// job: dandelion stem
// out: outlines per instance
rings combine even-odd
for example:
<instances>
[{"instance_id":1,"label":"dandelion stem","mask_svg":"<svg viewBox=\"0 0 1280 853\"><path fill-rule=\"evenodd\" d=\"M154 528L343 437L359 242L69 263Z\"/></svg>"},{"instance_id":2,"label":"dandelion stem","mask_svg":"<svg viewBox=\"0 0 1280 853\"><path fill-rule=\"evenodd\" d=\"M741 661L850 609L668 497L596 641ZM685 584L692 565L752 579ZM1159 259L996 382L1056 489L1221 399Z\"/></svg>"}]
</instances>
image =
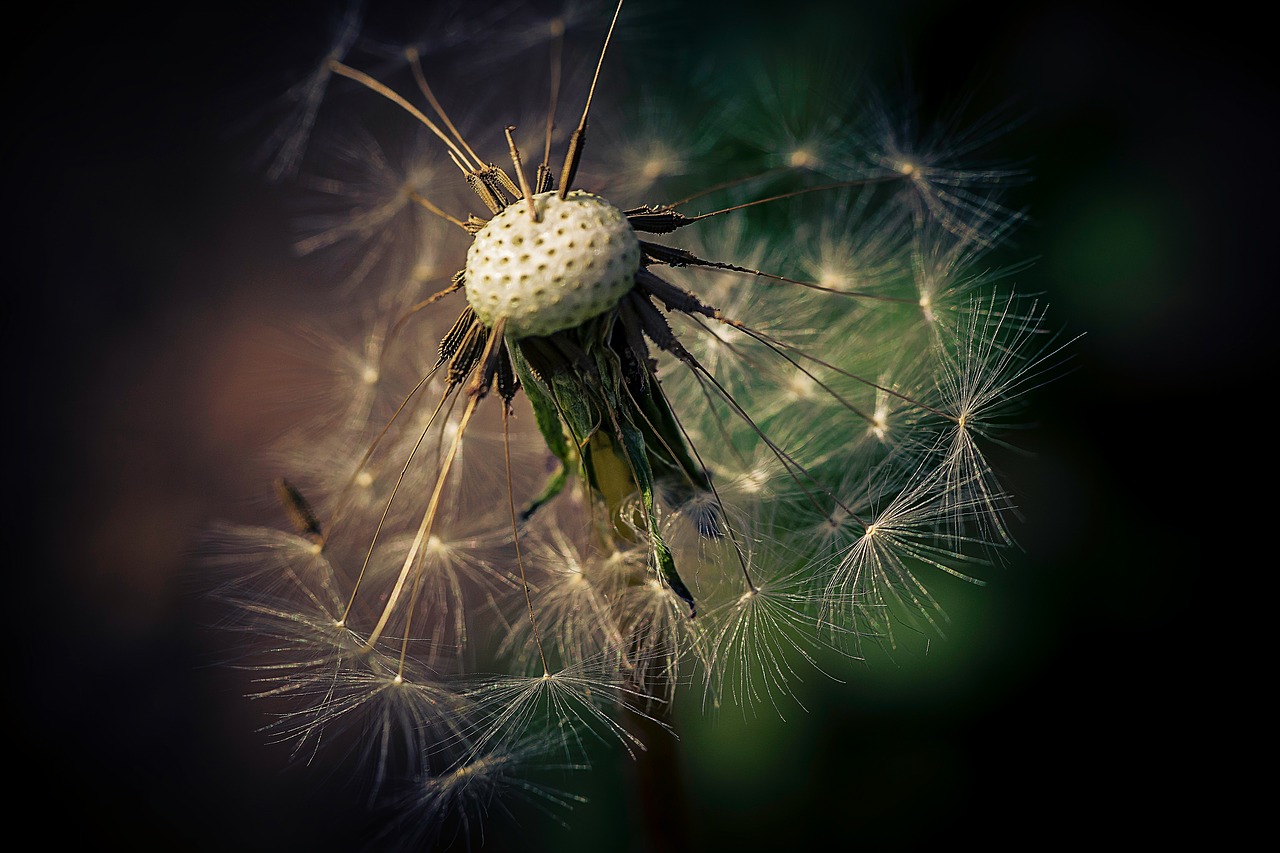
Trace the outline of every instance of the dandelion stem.
<instances>
[{"instance_id":1,"label":"dandelion stem","mask_svg":"<svg viewBox=\"0 0 1280 853\"><path fill-rule=\"evenodd\" d=\"M439 498L467 425L477 403L485 394L472 392L468 389L469 402L450 448L449 454L441 469L428 511L428 516L432 515L439 502ZM415 575L402 640L397 677L403 673L410 637L410 630L421 588L424 572L420 571ZM501 342L501 328L501 320L486 344L485 356L498 350L494 341ZM482 358L482 364L475 379L480 379L485 370L483 364L488 358ZM408 560L412 560L414 550L418 547L420 540L416 539ZM429 538L431 525L424 516L427 536ZM392 602L388 601L388 610L384 612L384 622Z\"/></svg>"},{"instance_id":2,"label":"dandelion stem","mask_svg":"<svg viewBox=\"0 0 1280 853\"><path fill-rule=\"evenodd\" d=\"M637 789L636 815L649 839L645 849L664 851L668 853L686 853L693 849L687 788L676 737L668 706L663 706L661 718L655 718L630 708L623 710L623 723L630 736L645 745L645 750L635 756L632 779Z\"/></svg>"},{"instance_id":3,"label":"dandelion stem","mask_svg":"<svg viewBox=\"0 0 1280 853\"><path fill-rule=\"evenodd\" d=\"M471 174L472 170L460 159L454 151L449 151L448 153L451 160L459 169L464 176Z\"/></svg>"}]
</instances>

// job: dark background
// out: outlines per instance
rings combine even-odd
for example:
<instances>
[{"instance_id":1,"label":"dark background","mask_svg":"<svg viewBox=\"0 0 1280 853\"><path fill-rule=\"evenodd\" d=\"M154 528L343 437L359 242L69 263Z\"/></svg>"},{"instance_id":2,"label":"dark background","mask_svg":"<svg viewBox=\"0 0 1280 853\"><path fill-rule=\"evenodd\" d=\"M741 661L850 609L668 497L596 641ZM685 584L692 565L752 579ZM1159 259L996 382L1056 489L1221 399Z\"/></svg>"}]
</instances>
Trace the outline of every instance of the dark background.
<instances>
[{"instance_id":1,"label":"dark background","mask_svg":"<svg viewBox=\"0 0 1280 853\"><path fill-rule=\"evenodd\" d=\"M1028 522L1017 531L1027 555L985 590L941 588L956 626L924 659L847 674L847 684L805 684L806 713L744 726L729 716L687 744L700 847L751 850L793 845L909 849L959 842L1008 847L1043 843L1148 842L1237 826L1203 820L1239 808L1220 760L1253 742L1254 684L1229 675L1250 653L1270 548L1258 541L1270 522L1270 418L1262 369L1276 349L1261 333L1271 319L1275 106L1262 37L1240 16L1151 17L1100 3L978 4L941 2L782 5L790 16L822 16L911 72L926 105L945 103L978 79L985 93L1023 97L1029 114L1008 145L1033 156L1035 181L1019 191L1035 221L1019 235L1025 253L1041 257L1031 277L1067 334L1088 333L1073 348L1073 371L1038 395L1039 429L1023 441L1039 458L1014 473ZM11 730L7 766L20 798L11 826L46 838L175 850L349 850L369 831L356 788L286 765L287 749L262 744L260 711L242 698L240 676L211 665L210 613L182 577L192 532L261 487L241 460L276 428L241 400L235 380L256 353L236 343L256 318L290 305L287 212L242 159L248 147L227 130L282 72L312 60L327 38L318 3L223 4L192 12L36 11L8 46L4 189L8 203L9 381L17 386L10 474ZM628 837L619 785L601 785L562 836L533 823L533 845L612 850ZM787 26L773 3L705 5L685 33L692 45L718 27Z\"/></svg>"}]
</instances>

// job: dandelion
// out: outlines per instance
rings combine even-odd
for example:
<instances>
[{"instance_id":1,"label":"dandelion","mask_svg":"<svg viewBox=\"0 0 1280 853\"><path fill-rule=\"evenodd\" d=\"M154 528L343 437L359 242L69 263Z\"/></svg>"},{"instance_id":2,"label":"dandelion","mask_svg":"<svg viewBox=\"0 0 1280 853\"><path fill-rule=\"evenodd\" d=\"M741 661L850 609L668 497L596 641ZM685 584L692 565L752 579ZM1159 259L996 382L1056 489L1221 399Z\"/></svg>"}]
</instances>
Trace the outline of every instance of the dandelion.
<instances>
[{"instance_id":1,"label":"dandelion","mask_svg":"<svg viewBox=\"0 0 1280 853\"><path fill-rule=\"evenodd\" d=\"M576 798L530 780L535 766L584 769L598 749L620 749L641 763L686 690L701 690L705 708L785 711L806 675L825 672L828 650L857 658L868 641L893 646L901 624L938 633L946 617L926 586L933 571L970 579L1013 541L1008 518L1014 507L988 457L1025 393L1050 377L1063 348L1044 329L1044 310L992 287L1018 268L990 274L976 266L1018 219L995 196L1018 170L962 165L972 133L957 151L932 138L913 146L882 121L863 134L848 134L829 78L819 96L790 73L747 92L744 119L713 128L699 115L686 145L662 91L638 98L645 133L596 132L597 115L626 115L608 100L611 51L628 24L622 2L605 14L576 2L551 18L485 17L486 39L508 52L477 58L474 74L502 75L502 59L542 55L550 78L534 104L522 79L515 115L486 130L467 95L436 87L442 74L419 36L395 53L384 38L363 44L347 31L307 87L308 99L335 89L388 107L391 128L416 136L396 164L374 130L350 131L338 148L307 147L337 159L300 179L331 202L297 248L331 256L356 322L339 334L304 331L328 381L312 407L314 419L285 438L276 493L293 530L219 524L209 535L210 564L235 575L221 586L262 695L283 708L269 730L309 755L333 739L370 765L372 798L392 809L397 840L438 841L442 821L468 831L504 793L568 808ZM732 147L759 152L759 169L738 176L703 170L698 159ZM604 23L588 61L566 57L577 30ZM679 198L661 194L696 177L706 184ZM538 134L516 135L530 114Z\"/></svg>"}]
</instances>

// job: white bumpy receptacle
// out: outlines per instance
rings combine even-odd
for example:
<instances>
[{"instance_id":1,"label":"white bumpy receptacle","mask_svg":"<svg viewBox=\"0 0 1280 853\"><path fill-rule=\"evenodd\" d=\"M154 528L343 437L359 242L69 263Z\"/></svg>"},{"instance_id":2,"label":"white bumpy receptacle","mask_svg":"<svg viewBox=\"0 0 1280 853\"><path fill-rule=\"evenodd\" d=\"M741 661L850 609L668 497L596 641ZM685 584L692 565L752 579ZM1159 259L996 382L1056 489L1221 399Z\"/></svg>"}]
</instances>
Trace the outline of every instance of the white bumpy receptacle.
<instances>
[{"instance_id":1,"label":"white bumpy receptacle","mask_svg":"<svg viewBox=\"0 0 1280 853\"><path fill-rule=\"evenodd\" d=\"M576 326L614 307L633 286L640 259L639 240L624 214L606 200L584 191L570 191L563 200L554 191L534 195L533 201L539 217L535 222L525 201L515 202L495 216L477 233L468 252L464 284L469 303L482 323L492 328L499 318L506 318L506 337L544 336Z\"/></svg>"}]
</instances>

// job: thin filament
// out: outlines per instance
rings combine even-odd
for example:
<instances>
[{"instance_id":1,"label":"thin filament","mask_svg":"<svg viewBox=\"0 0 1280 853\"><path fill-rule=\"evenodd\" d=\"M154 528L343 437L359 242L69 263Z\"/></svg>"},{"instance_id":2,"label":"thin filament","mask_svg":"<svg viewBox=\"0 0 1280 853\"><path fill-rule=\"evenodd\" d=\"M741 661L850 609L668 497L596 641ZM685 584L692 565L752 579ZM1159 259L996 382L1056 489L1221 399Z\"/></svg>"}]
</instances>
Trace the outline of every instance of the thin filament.
<instances>
[{"instance_id":1,"label":"thin filament","mask_svg":"<svg viewBox=\"0 0 1280 853\"><path fill-rule=\"evenodd\" d=\"M513 494L510 453L509 430L509 410L504 406L503 413L504 458L507 481L508 500L512 526L513 542L533 635L544 670L544 677L550 676L550 671L536 623L529 585L527 579L519 542L517 519Z\"/></svg>"},{"instance_id":2,"label":"thin filament","mask_svg":"<svg viewBox=\"0 0 1280 853\"><path fill-rule=\"evenodd\" d=\"M420 57L416 49L410 47L405 52L415 79L423 93L434 110L457 140L471 155L478 167L482 163L481 159L466 141L440 105L426 80L421 68Z\"/></svg>"},{"instance_id":3,"label":"thin filament","mask_svg":"<svg viewBox=\"0 0 1280 853\"><path fill-rule=\"evenodd\" d=\"M344 625L357 598L358 593L389 511L417 451L422 443L448 397L448 394L442 396L426 425L412 448L387 500L365 556L340 623ZM387 431L384 427L383 434Z\"/></svg>"},{"instance_id":4,"label":"thin filament","mask_svg":"<svg viewBox=\"0 0 1280 853\"><path fill-rule=\"evenodd\" d=\"M336 73L353 80L381 95L404 109L420 121L455 153L465 161L466 154L435 124L419 110L391 89L363 72L354 69L336 60L331 60L328 67Z\"/></svg>"},{"instance_id":5,"label":"thin filament","mask_svg":"<svg viewBox=\"0 0 1280 853\"><path fill-rule=\"evenodd\" d=\"M456 434L440 471L427 508L396 582L391 592L378 622L366 643L366 647L371 648L382 634L402 593L406 581L424 541L429 536L437 514L441 495L467 426L475 410L479 398L471 397L463 414ZM406 638L409 629L406 625Z\"/></svg>"}]
</instances>

